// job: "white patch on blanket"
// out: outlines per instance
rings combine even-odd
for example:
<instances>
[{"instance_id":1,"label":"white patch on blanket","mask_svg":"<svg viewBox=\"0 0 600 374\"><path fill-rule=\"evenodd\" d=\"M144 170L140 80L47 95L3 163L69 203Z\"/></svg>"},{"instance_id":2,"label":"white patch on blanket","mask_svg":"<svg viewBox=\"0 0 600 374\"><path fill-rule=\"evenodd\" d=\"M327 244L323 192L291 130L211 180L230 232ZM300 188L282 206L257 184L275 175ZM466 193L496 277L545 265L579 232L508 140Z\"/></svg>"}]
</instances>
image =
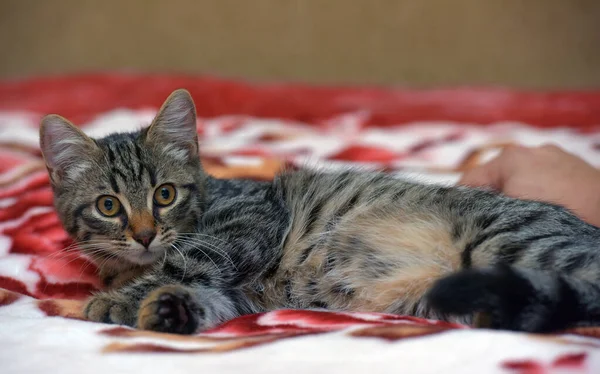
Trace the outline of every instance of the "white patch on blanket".
<instances>
[{"instance_id":1,"label":"white patch on blanket","mask_svg":"<svg viewBox=\"0 0 600 374\"><path fill-rule=\"evenodd\" d=\"M4 257L2 256L7 256L10 252L10 251L12 244L12 240L11 238L4 235L0 235L0 258Z\"/></svg>"},{"instance_id":2,"label":"white patch on blanket","mask_svg":"<svg viewBox=\"0 0 600 374\"><path fill-rule=\"evenodd\" d=\"M0 257L0 276L11 278L22 282L30 293L35 293L35 288L41 277L35 272L28 269L32 259L32 256L12 253L10 256L6 256Z\"/></svg>"}]
</instances>

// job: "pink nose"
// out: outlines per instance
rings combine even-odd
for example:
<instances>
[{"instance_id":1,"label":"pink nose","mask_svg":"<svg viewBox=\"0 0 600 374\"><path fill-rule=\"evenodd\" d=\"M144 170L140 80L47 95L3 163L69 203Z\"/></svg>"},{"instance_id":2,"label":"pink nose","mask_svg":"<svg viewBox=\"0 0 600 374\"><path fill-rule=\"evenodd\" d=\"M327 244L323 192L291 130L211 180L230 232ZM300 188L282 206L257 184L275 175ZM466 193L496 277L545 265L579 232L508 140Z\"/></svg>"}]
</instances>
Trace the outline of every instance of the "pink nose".
<instances>
[{"instance_id":1,"label":"pink nose","mask_svg":"<svg viewBox=\"0 0 600 374\"><path fill-rule=\"evenodd\" d=\"M134 240L141 244L146 248L147 248L155 237L156 236L156 232L154 230L150 230L146 229L136 233L132 236Z\"/></svg>"}]
</instances>

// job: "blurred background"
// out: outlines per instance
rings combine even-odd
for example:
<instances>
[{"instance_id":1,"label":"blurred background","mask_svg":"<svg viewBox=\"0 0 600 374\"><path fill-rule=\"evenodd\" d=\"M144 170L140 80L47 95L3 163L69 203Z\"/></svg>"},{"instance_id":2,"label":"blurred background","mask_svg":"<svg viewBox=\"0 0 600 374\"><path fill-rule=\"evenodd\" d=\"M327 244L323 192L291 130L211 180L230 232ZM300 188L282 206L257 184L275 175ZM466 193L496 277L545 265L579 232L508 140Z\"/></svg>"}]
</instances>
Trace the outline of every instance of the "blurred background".
<instances>
[{"instance_id":1,"label":"blurred background","mask_svg":"<svg viewBox=\"0 0 600 374\"><path fill-rule=\"evenodd\" d=\"M371 84L416 87L471 85L487 85L542 89L553 88L595 88L600 86L600 0L244 0L0 0L0 78L9 78L88 71L125 70L140 72L178 72L207 74L258 81L297 81L315 83Z\"/></svg>"}]
</instances>

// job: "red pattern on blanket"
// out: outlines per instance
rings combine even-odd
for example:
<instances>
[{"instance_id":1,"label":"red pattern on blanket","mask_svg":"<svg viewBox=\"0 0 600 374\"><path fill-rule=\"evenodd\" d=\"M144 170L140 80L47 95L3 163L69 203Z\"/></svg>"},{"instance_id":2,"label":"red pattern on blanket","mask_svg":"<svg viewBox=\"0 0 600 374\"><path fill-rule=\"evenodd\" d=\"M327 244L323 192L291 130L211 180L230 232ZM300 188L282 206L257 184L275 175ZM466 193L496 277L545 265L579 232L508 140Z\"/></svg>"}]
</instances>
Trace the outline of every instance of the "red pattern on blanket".
<instances>
[{"instance_id":1,"label":"red pattern on blanket","mask_svg":"<svg viewBox=\"0 0 600 374\"><path fill-rule=\"evenodd\" d=\"M202 158L209 173L217 176L268 179L285 163L298 167L341 167L352 165L383 168L391 172L420 171L435 181L452 182L460 171L482 162L504 145L517 142L534 145L554 141L600 167L600 135L593 125L600 123L600 93L544 93L477 90L396 91L371 88L337 88L279 85L258 86L209 78L177 76L87 75L0 83L0 289L0 322L5 328L0 351L18 353L18 332L26 328L19 316L28 315L39 331L64 323L73 331L81 331L87 344L78 348L87 352L122 353L217 353L253 347L256 351L285 339L291 345L310 350L305 341L328 353L332 344L346 347L346 361L358 360L345 371L351 372L376 356L392 368L395 362L378 356L400 341L428 335L431 348L451 351L467 360L468 347L482 346L481 336L493 339L498 347L470 366L483 372L548 373L561 370L591 372L600 367L600 328L575 329L566 334L539 336L473 330L443 322L379 314L282 311L240 317L201 335L182 337L81 322L81 300L99 287L94 266L77 253L52 208L52 194L37 144L37 123L43 114L56 111L83 125L85 131L101 133L117 129L132 129L149 121L157 107L173 88L187 87L197 101L199 117L198 129L202 142ZM401 346L412 357L400 371L447 364L418 360L422 348L416 343ZM310 371L310 358L294 363L296 369ZM570 131L549 129L564 124L572 126ZM36 368L35 363L22 361L20 368ZM212 367L218 371L229 364L221 362ZM519 122L548 129L538 131ZM72 344L80 340L64 338ZM55 352L65 348L57 344Z\"/></svg>"}]
</instances>

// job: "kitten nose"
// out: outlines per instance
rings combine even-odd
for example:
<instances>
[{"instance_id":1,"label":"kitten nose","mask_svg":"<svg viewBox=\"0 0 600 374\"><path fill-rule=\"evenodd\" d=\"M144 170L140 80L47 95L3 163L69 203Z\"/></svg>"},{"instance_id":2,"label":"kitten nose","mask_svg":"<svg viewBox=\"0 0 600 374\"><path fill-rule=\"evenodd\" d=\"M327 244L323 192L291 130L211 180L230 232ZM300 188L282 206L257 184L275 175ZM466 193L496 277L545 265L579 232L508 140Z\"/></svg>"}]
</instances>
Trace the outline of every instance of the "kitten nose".
<instances>
[{"instance_id":1,"label":"kitten nose","mask_svg":"<svg viewBox=\"0 0 600 374\"><path fill-rule=\"evenodd\" d=\"M147 248L155 237L156 235L156 231L151 229L145 229L140 231L133 234L132 236L134 240L141 244L146 248Z\"/></svg>"}]
</instances>

